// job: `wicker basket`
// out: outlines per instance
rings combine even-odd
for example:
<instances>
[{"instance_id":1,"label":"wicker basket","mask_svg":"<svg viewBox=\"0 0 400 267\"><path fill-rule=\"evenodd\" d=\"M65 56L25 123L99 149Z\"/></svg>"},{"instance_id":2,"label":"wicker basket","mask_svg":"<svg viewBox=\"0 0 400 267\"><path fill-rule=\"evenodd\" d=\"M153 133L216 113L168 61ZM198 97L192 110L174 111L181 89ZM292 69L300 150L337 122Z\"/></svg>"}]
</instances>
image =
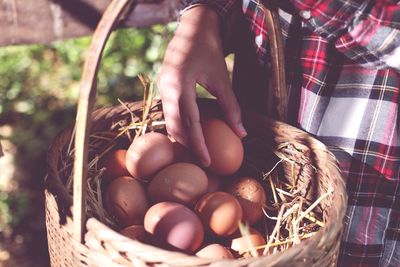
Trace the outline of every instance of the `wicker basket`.
<instances>
[{"instance_id":1,"label":"wicker basket","mask_svg":"<svg viewBox=\"0 0 400 267\"><path fill-rule=\"evenodd\" d=\"M107 9L95 32L83 73L76 126L63 131L55 138L48 154L48 175L46 179L46 222L51 266L213 266L335 266L339 249L343 221L347 200L344 182L339 172L336 160L323 144L303 131L281 122L248 112L243 112L243 119L249 135L245 144L245 154L246 160L262 163L269 160L267 156L272 151L282 151L282 144L290 144L297 148L298 153L288 152L288 156L300 158L303 162L297 178L307 189L304 194L313 199L329 192L329 196L321 202L325 224L314 236L287 250L268 256L246 259L216 261L197 257L177 252L169 251L126 238L101 222L98 216L86 218L86 180L88 173L87 159L93 156L88 154L89 134L111 130L114 121L122 119L130 120L131 115L126 107L108 107L92 112L95 93L95 78L102 51L109 34L123 12L134 4L132 0L114 0ZM268 9L268 13L271 45L277 88L285 88L282 67L282 58L277 30L276 25L276 15ZM198 103L203 116L210 113L218 114L216 102L203 100ZM67 150L74 136L75 156L73 164L65 164ZM153 119L162 118L161 103L156 102L150 112ZM67 190L65 180L74 165L73 192ZM140 115L143 109L141 102L127 104L129 110ZM282 105L278 107L278 114L284 119L286 102L281 100ZM282 172L290 179L292 168L283 164ZM274 93L278 100L286 97L283 89Z\"/></svg>"}]
</instances>

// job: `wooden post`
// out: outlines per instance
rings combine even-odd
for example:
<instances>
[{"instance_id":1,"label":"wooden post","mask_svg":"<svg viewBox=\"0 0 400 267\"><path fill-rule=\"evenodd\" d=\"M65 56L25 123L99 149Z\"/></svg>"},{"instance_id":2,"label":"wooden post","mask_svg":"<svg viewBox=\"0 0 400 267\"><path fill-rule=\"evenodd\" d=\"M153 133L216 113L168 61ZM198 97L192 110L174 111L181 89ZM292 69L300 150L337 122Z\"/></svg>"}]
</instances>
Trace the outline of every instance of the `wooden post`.
<instances>
[{"instance_id":1,"label":"wooden post","mask_svg":"<svg viewBox=\"0 0 400 267\"><path fill-rule=\"evenodd\" d=\"M83 36L91 34L94 30L107 6L112 0L27 0L23 1L9 0L0 0L0 46L24 44L44 44L65 39ZM151 25L160 23L164 24L171 21L176 20L180 4L180 0L166 0L154 2L154 0L144 3L140 3L132 14L128 15L125 26L132 27L147 27Z\"/></svg>"}]
</instances>

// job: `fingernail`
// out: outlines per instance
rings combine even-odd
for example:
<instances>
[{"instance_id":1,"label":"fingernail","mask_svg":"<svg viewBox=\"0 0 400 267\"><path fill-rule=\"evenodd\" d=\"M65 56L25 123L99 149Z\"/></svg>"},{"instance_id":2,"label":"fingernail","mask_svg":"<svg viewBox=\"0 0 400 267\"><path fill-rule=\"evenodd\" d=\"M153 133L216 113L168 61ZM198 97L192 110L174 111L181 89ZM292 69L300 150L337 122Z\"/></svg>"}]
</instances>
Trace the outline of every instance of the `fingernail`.
<instances>
[{"instance_id":1,"label":"fingernail","mask_svg":"<svg viewBox=\"0 0 400 267\"><path fill-rule=\"evenodd\" d=\"M206 168L209 167L210 163L210 159L204 158L202 158L201 160L201 164L204 165L202 166Z\"/></svg>"},{"instance_id":2,"label":"fingernail","mask_svg":"<svg viewBox=\"0 0 400 267\"><path fill-rule=\"evenodd\" d=\"M238 128L240 132L240 137L245 137L247 135L247 131L245 129L243 124L241 123L239 123L238 126Z\"/></svg>"}]
</instances>

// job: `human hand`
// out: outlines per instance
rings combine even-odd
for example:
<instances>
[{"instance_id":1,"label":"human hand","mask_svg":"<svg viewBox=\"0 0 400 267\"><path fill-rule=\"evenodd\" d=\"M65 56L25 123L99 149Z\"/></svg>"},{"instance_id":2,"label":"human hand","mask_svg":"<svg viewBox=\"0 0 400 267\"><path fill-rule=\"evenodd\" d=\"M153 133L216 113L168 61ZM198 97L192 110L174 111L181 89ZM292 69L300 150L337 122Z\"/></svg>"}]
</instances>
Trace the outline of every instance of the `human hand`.
<instances>
[{"instance_id":1,"label":"human hand","mask_svg":"<svg viewBox=\"0 0 400 267\"><path fill-rule=\"evenodd\" d=\"M219 18L214 11L204 6L199 6L186 11L182 16L177 30L167 49L162 68L158 77L157 83L163 105L163 110L168 133L179 142L192 149L206 168L210 163L210 157L206 147L200 121L199 110L196 101L196 82L208 90L217 100L224 114L226 122L239 137L243 137L247 134L242 124L240 108L232 90L231 84L223 53L219 29Z\"/></svg>"}]
</instances>

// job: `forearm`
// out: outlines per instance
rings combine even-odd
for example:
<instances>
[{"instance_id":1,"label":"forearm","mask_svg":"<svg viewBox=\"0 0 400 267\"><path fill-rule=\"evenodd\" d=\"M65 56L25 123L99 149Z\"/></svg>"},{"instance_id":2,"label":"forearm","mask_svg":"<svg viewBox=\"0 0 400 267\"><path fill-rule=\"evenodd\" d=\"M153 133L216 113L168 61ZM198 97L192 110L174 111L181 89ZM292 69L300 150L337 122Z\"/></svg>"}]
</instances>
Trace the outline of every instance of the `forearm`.
<instances>
[{"instance_id":1,"label":"forearm","mask_svg":"<svg viewBox=\"0 0 400 267\"><path fill-rule=\"evenodd\" d=\"M220 22L217 12L205 5L200 5L187 10L182 14L180 20L180 24L178 28L178 33L185 37L190 39L194 38L199 35L206 39L196 41L201 41L214 42L220 38Z\"/></svg>"}]
</instances>

